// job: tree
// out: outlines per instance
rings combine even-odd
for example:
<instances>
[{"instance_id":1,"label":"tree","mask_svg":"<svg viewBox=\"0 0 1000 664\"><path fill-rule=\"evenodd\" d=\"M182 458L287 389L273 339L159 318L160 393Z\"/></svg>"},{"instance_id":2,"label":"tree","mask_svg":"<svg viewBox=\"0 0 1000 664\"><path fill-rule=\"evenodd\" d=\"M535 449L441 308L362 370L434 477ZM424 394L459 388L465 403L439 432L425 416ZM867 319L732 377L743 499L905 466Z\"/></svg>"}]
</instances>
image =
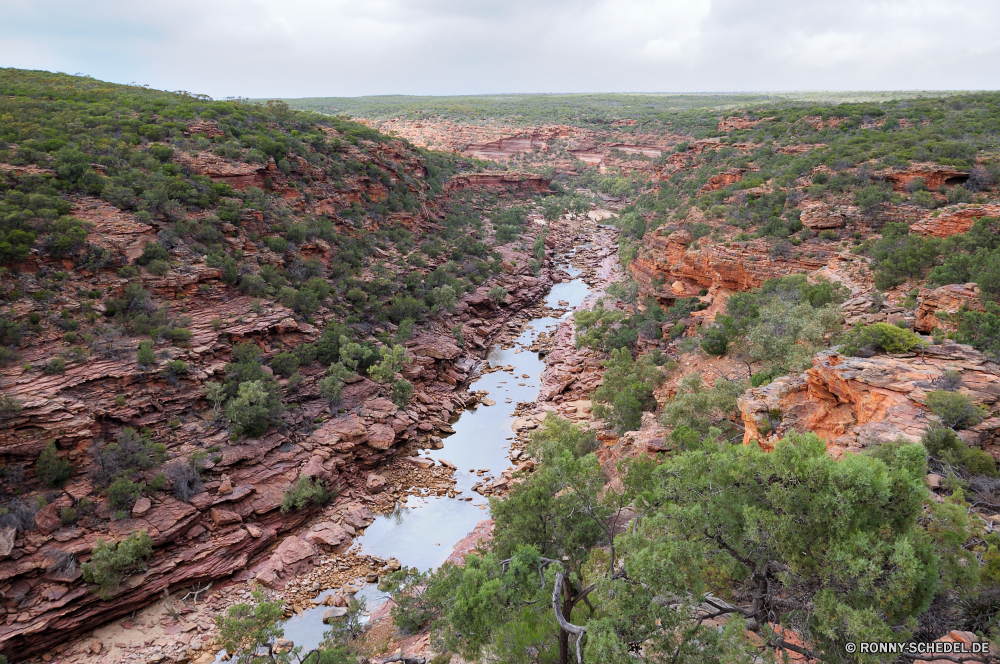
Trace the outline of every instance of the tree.
<instances>
[{"instance_id":1,"label":"tree","mask_svg":"<svg viewBox=\"0 0 1000 664\"><path fill-rule=\"evenodd\" d=\"M153 341L140 341L137 352L137 364L144 366L150 366L156 364L156 357L153 348Z\"/></svg>"},{"instance_id":2,"label":"tree","mask_svg":"<svg viewBox=\"0 0 1000 664\"><path fill-rule=\"evenodd\" d=\"M131 534L128 538L117 543L98 538L90 561L81 565L84 581L97 585L96 593L103 599L107 600L113 596L124 579L143 568L147 559L152 555L153 539L144 531L139 531Z\"/></svg>"},{"instance_id":3,"label":"tree","mask_svg":"<svg viewBox=\"0 0 1000 664\"><path fill-rule=\"evenodd\" d=\"M64 483L71 476L72 466L68 460L60 458L54 441L49 441L41 453L36 463L35 473L37 478L51 487L57 487Z\"/></svg>"},{"instance_id":4,"label":"tree","mask_svg":"<svg viewBox=\"0 0 1000 664\"><path fill-rule=\"evenodd\" d=\"M413 394L414 386L407 379L401 378L393 383L391 394L392 401L400 408L405 408Z\"/></svg>"},{"instance_id":5,"label":"tree","mask_svg":"<svg viewBox=\"0 0 1000 664\"><path fill-rule=\"evenodd\" d=\"M233 425L234 434L238 437L257 437L261 435L271 426L281 422L281 414L284 409L283 405L275 390L271 389L271 385L260 380L240 382L237 395L230 400L226 408L226 416Z\"/></svg>"},{"instance_id":6,"label":"tree","mask_svg":"<svg viewBox=\"0 0 1000 664\"><path fill-rule=\"evenodd\" d=\"M653 390L663 379L663 374L660 368L655 365L650 355L644 355L634 362L628 348L619 348L612 351L611 358L604 362L605 370L602 384L594 393L592 397L595 403L594 414L605 420L620 433L637 429L641 426L642 412L656 407Z\"/></svg>"},{"instance_id":7,"label":"tree","mask_svg":"<svg viewBox=\"0 0 1000 664\"><path fill-rule=\"evenodd\" d=\"M381 361L371 366L368 372L374 380L381 383L385 383L392 380L406 362L410 361L409 355L404 347L400 345L395 345L391 347L385 345L379 349Z\"/></svg>"},{"instance_id":8,"label":"tree","mask_svg":"<svg viewBox=\"0 0 1000 664\"><path fill-rule=\"evenodd\" d=\"M926 470L924 449L916 443L886 447L882 456L850 455L837 462L826 454L826 444L813 434L793 434L777 443L772 454L755 446L712 446L674 456L656 470L651 499L661 508L642 521L635 536L626 536L622 545L637 562L628 573L658 593L704 597L737 588L732 603L714 602L719 614L741 615L770 645L782 645L781 636L767 632L769 623L792 629L825 659L842 660L845 641L905 639L913 619L927 608L939 587L939 570L933 536L917 525L927 493L923 480Z\"/></svg>"}]
</instances>

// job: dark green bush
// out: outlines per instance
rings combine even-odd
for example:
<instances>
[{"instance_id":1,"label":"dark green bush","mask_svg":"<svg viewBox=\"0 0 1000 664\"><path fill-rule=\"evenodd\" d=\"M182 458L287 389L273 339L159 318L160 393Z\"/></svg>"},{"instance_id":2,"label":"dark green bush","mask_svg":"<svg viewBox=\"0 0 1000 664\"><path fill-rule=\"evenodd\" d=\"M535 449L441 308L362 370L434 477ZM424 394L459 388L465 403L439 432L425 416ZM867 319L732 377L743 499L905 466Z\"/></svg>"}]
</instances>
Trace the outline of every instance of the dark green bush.
<instances>
[{"instance_id":1,"label":"dark green bush","mask_svg":"<svg viewBox=\"0 0 1000 664\"><path fill-rule=\"evenodd\" d=\"M54 487L62 485L70 476L72 472L72 467L69 461L60 457L54 441L49 441L41 453L36 463L35 470L36 477L47 485Z\"/></svg>"},{"instance_id":2,"label":"dark green bush","mask_svg":"<svg viewBox=\"0 0 1000 664\"><path fill-rule=\"evenodd\" d=\"M948 427L960 429L971 427L982 422L986 415L985 409L975 404L965 395L959 392L940 390L928 392L926 399L927 405L935 415L941 418L942 423Z\"/></svg>"},{"instance_id":3,"label":"dark green bush","mask_svg":"<svg viewBox=\"0 0 1000 664\"><path fill-rule=\"evenodd\" d=\"M110 599L116 592L121 582L131 574L141 570L152 554L153 540L144 530L131 534L128 538L117 543L101 539L95 545L90 561L81 566L84 581L96 585L95 592L103 599Z\"/></svg>"},{"instance_id":4,"label":"dark green bush","mask_svg":"<svg viewBox=\"0 0 1000 664\"><path fill-rule=\"evenodd\" d=\"M931 425L920 439L930 456L946 464L957 467L970 475L994 477L998 475L995 459L983 450L969 447L953 430L947 427L938 425Z\"/></svg>"},{"instance_id":5,"label":"dark green bush","mask_svg":"<svg viewBox=\"0 0 1000 664\"><path fill-rule=\"evenodd\" d=\"M910 330L885 323L877 323L867 326L859 324L843 335L840 341L841 350L845 355L865 357L869 357L879 351L890 353L902 353L922 348L926 343L916 334Z\"/></svg>"},{"instance_id":6,"label":"dark green bush","mask_svg":"<svg viewBox=\"0 0 1000 664\"><path fill-rule=\"evenodd\" d=\"M295 354L288 352L283 352L274 356L271 362L271 368L277 374L283 377L288 377L297 371L299 364L299 359Z\"/></svg>"},{"instance_id":7,"label":"dark green bush","mask_svg":"<svg viewBox=\"0 0 1000 664\"><path fill-rule=\"evenodd\" d=\"M330 493L321 481L302 475L295 483L287 488L283 497L281 505L281 512L283 513L304 508L310 502L317 505L325 504L331 497Z\"/></svg>"}]
</instances>

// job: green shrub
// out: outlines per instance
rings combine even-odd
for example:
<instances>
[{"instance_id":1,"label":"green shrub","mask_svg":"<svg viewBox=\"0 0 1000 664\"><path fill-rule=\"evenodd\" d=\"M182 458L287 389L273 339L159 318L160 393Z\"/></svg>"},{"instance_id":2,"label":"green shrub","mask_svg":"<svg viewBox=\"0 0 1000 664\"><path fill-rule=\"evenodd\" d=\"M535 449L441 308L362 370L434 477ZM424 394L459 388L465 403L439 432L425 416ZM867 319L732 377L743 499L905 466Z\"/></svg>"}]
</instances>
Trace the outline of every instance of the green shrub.
<instances>
[{"instance_id":1,"label":"green shrub","mask_svg":"<svg viewBox=\"0 0 1000 664\"><path fill-rule=\"evenodd\" d=\"M982 422L986 415L985 409L975 404L965 395L958 392L942 390L938 390L927 393L926 402L933 413L939 417L945 426L958 429L968 428Z\"/></svg>"},{"instance_id":2,"label":"green shrub","mask_svg":"<svg viewBox=\"0 0 1000 664\"><path fill-rule=\"evenodd\" d=\"M43 370L43 372L47 375L61 374L65 372L66 368L66 363L64 359L57 357L48 361Z\"/></svg>"},{"instance_id":3,"label":"green shrub","mask_svg":"<svg viewBox=\"0 0 1000 664\"><path fill-rule=\"evenodd\" d=\"M137 477L140 472L147 470L163 462L166 457L166 446L160 443L155 443L147 436L137 433L134 429L126 428L117 435L115 441L95 450L93 468L90 475L98 487L108 486L113 480L121 476L130 477Z\"/></svg>"},{"instance_id":4,"label":"green shrub","mask_svg":"<svg viewBox=\"0 0 1000 664\"><path fill-rule=\"evenodd\" d=\"M958 339L961 343L966 343L994 358L1000 358L1000 306L996 302L984 302L985 312L967 311L959 312Z\"/></svg>"},{"instance_id":5,"label":"green shrub","mask_svg":"<svg viewBox=\"0 0 1000 664\"><path fill-rule=\"evenodd\" d=\"M60 458L54 441L49 441L39 456L35 469L36 477L43 482L52 487L60 486L71 476L72 466L68 460Z\"/></svg>"},{"instance_id":6,"label":"green shrub","mask_svg":"<svg viewBox=\"0 0 1000 664\"><path fill-rule=\"evenodd\" d=\"M147 269L150 274L155 276L162 277L168 274L170 270L169 263L164 260L156 259L149 262Z\"/></svg>"},{"instance_id":7,"label":"green shrub","mask_svg":"<svg viewBox=\"0 0 1000 664\"><path fill-rule=\"evenodd\" d=\"M173 148L165 145L156 143L150 146L149 151L159 162L164 163L170 159L173 156L174 152Z\"/></svg>"},{"instance_id":8,"label":"green shrub","mask_svg":"<svg viewBox=\"0 0 1000 664\"><path fill-rule=\"evenodd\" d=\"M187 363L181 360L169 360L161 371L161 375L172 385L176 385L180 377L188 373L189 367Z\"/></svg>"},{"instance_id":9,"label":"green shrub","mask_svg":"<svg viewBox=\"0 0 1000 664\"><path fill-rule=\"evenodd\" d=\"M408 380L400 378L393 383L391 394L391 400L400 408L405 408L413 394L414 388L412 384Z\"/></svg>"},{"instance_id":10,"label":"green shrub","mask_svg":"<svg viewBox=\"0 0 1000 664\"><path fill-rule=\"evenodd\" d=\"M139 482L134 482L123 476L120 476L113 481L106 491L109 502L115 511L130 510L138 498L146 488L146 484Z\"/></svg>"},{"instance_id":11,"label":"green shrub","mask_svg":"<svg viewBox=\"0 0 1000 664\"><path fill-rule=\"evenodd\" d=\"M288 377L295 373L299 367L299 359L295 354L288 352L283 352L275 355L271 362L271 368L276 374L284 377Z\"/></svg>"},{"instance_id":12,"label":"green shrub","mask_svg":"<svg viewBox=\"0 0 1000 664\"><path fill-rule=\"evenodd\" d=\"M226 415L232 424L234 434L238 437L259 437L272 425L280 423L280 417L284 409L275 383L262 380L253 380L240 383L235 397L230 400L226 408Z\"/></svg>"},{"instance_id":13,"label":"green shrub","mask_svg":"<svg viewBox=\"0 0 1000 664\"><path fill-rule=\"evenodd\" d=\"M78 519L78 513L76 509L72 507L65 507L60 510L60 523L64 526L68 526L76 523Z\"/></svg>"},{"instance_id":14,"label":"green shrub","mask_svg":"<svg viewBox=\"0 0 1000 664\"><path fill-rule=\"evenodd\" d=\"M498 306L504 303L508 295L508 291L504 288L498 285L494 285L490 290L487 295Z\"/></svg>"},{"instance_id":15,"label":"green shrub","mask_svg":"<svg viewBox=\"0 0 1000 664\"><path fill-rule=\"evenodd\" d=\"M289 486L286 490L281 503L281 512L283 513L304 508L310 502L319 505L326 503L330 498L330 493L321 481L302 475L294 485Z\"/></svg>"},{"instance_id":16,"label":"green shrub","mask_svg":"<svg viewBox=\"0 0 1000 664\"><path fill-rule=\"evenodd\" d=\"M162 246L159 242L151 242L144 245L142 255L134 261L141 265L147 265L156 260L165 261L169 259L169 254L166 248Z\"/></svg>"},{"instance_id":17,"label":"green shrub","mask_svg":"<svg viewBox=\"0 0 1000 664\"><path fill-rule=\"evenodd\" d=\"M970 447L950 428L938 425L931 425L920 439L930 456L946 464L958 467L971 475L996 477L998 474L995 460L986 452L980 449Z\"/></svg>"},{"instance_id":18,"label":"green shrub","mask_svg":"<svg viewBox=\"0 0 1000 664\"><path fill-rule=\"evenodd\" d=\"M137 355L137 364L145 366L151 366L157 363L156 356L153 347L153 341L140 341L138 346Z\"/></svg>"},{"instance_id":19,"label":"green shrub","mask_svg":"<svg viewBox=\"0 0 1000 664\"><path fill-rule=\"evenodd\" d=\"M725 355L729 342L729 338L725 328L721 325L716 325L707 329L701 342L701 347L703 351L710 355L721 356Z\"/></svg>"},{"instance_id":20,"label":"green shrub","mask_svg":"<svg viewBox=\"0 0 1000 664\"><path fill-rule=\"evenodd\" d=\"M877 323L867 326L858 324L840 338L841 350L845 355L853 356L868 357L880 350L889 353L903 353L924 347L925 343L919 336L910 330L885 323Z\"/></svg>"},{"instance_id":21,"label":"green shrub","mask_svg":"<svg viewBox=\"0 0 1000 664\"><path fill-rule=\"evenodd\" d=\"M94 548L90 562L84 563L81 567L84 581L97 585L95 592L104 600L110 599L118 589L121 582L131 574L141 570L152 554L153 540L145 531L139 531L117 543L102 539L98 540Z\"/></svg>"},{"instance_id":22,"label":"green shrub","mask_svg":"<svg viewBox=\"0 0 1000 664\"><path fill-rule=\"evenodd\" d=\"M605 370L602 384L593 394L594 414L605 420L620 433L638 429L641 424L642 412L656 408L653 390L663 379L663 374L660 368L656 366L651 355L644 355L634 362L628 348L613 349L609 359L604 362Z\"/></svg>"}]
</instances>

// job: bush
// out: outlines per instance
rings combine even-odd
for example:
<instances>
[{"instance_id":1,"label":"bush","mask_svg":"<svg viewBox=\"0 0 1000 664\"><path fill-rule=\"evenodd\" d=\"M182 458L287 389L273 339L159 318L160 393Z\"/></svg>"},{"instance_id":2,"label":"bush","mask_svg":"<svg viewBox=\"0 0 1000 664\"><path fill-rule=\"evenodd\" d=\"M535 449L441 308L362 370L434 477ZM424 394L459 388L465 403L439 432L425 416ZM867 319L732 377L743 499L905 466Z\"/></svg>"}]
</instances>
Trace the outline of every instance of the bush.
<instances>
[{"instance_id":1,"label":"bush","mask_svg":"<svg viewBox=\"0 0 1000 664\"><path fill-rule=\"evenodd\" d=\"M47 375L63 374L66 369L66 363L64 359L56 357L50 360L45 366L43 372Z\"/></svg>"},{"instance_id":2,"label":"bush","mask_svg":"<svg viewBox=\"0 0 1000 664\"><path fill-rule=\"evenodd\" d=\"M162 277L168 274L170 270L169 262L157 259L149 262L147 269L150 274L155 276Z\"/></svg>"},{"instance_id":3,"label":"bush","mask_svg":"<svg viewBox=\"0 0 1000 664\"><path fill-rule=\"evenodd\" d=\"M942 390L928 392L926 399L927 405L935 415L939 417L945 426L957 429L967 428L980 423L986 416L985 408L976 405L965 395L957 392Z\"/></svg>"},{"instance_id":4,"label":"bush","mask_svg":"<svg viewBox=\"0 0 1000 664\"><path fill-rule=\"evenodd\" d=\"M330 493L321 481L302 475L294 485L289 486L286 490L281 503L281 513L286 513L294 509L296 510L304 508L310 502L319 505L326 503L330 497Z\"/></svg>"},{"instance_id":5,"label":"bush","mask_svg":"<svg viewBox=\"0 0 1000 664\"><path fill-rule=\"evenodd\" d=\"M51 487L57 487L64 483L71 475L72 467L68 460L60 458L54 441L49 441L41 453L36 463L35 472L37 478Z\"/></svg>"},{"instance_id":6,"label":"bush","mask_svg":"<svg viewBox=\"0 0 1000 664\"><path fill-rule=\"evenodd\" d=\"M919 336L910 330L885 323L877 323L867 326L858 324L840 338L841 350L845 355L863 357L869 357L879 350L889 353L903 353L924 347L925 343Z\"/></svg>"},{"instance_id":7,"label":"bush","mask_svg":"<svg viewBox=\"0 0 1000 664\"><path fill-rule=\"evenodd\" d=\"M295 354L288 352L283 352L275 355L271 362L271 369L278 375L287 378L297 371L299 367L299 359Z\"/></svg>"},{"instance_id":8,"label":"bush","mask_svg":"<svg viewBox=\"0 0 1000 664\"><path fill-rule=\"evenodd\" d=\"M729 342L729 338L724 327L720 325L715 325L706 330L701 345L702 350L710 355L721 356L725 355Z\"/></svg>"},{"instance_id":9,"label":"bush","mask_svg":"<svg viewBox=\"0 0 1000 664\"><path fill-rule=\"evenodd\" d=\"M78 518L78 514L76 509L72 507L67 507L60 510L60 523L64 526L68 526L77 522Z\"/></svg>"},{"instance_id":10,"label":"bush","mask_svg":"<svg viewBox=\"0 0 1000 664\"><path fill-rule=\"evenodd\" d=\"M989 356L995 358L1000 358L1000 305L994 302L984 302L985 312L965 311L959 313L958 340L962 343L967 343Z\"/></svg>"},{"instance_id":11,"label":"bush","mask_svg":"<svg viewBox=\"0 0 1000 664\"><path fill-rule=\"evenodd\" d=\"M960 468L970 475L996 477L998 474L995 460L985 451L970 447L950 428L938 425L932 425L925 432L921 439L922 443L930 456L943 463Z\"/></svg>"},{"instance_id":12,"label":"bush","mask_svg":"<svg viewBox=\"0 0 1000 664\"><path fill-rule=\"evenodd\" d=\"M610 359L604 362L605 370L602 385L593 393L594 409L595 415L605 420L620 433L638 429L641 424L642 412L655 408L656 402L653 396L653 388L662 381L663 375L659 367L654 364L650 355L643 356L635 362L627 348L620 348L612 351Z\"/></svg>"},{"instance_id":13,"label":"bush","mask_svg":"<svg viewBox=\"0 0 1000 664\"><path fill-rule=\"evenodd\" d=\"M152 341L140 341L137 352L137 364L144 366L151 366L157 363Z\"/></svg>"},{"instance_id":14,"label":"bush","mask_svg":"<svg viewBox=\"0 0 1000 664\"><path fill-rule=\"evenodd\" d=\"M503 304L508 295L508 291L504 288L498 285L494 285L488 293L488 297L498 306Z\"/></svg>"},{"instance_id":15,"label":"bush","mask_svg":"<svg viewBox=\"0 0 1000 664\"><path fill-rule=\"evenodd\" d=\"M106 492L109 502L116 512L130 510L135 502L145 489L146 485L140 482L134 482L124 476L120 476L113 481L107 489Z\"/></svg>"},{"instance_id":16,"label":"bush","mask_svg":"<svg viewBox=\"0 0 1000 664\"><path fill-rule=\"evenodd\" d=\"M141 265L147 265L156 260L165 261L169 259L169 254L166 248L162 246L159 242L151 242L144 245L142 255L134 261Z\"/></svg>"},{"instance_id":17,"label":"bush","mask_svg":"<svg viewBox=\"0 0 1000 664\"><path fill-rule=\"evenodd\" d=\"M188 373L189 367L187 363L181 360L169 360L161 373L171 385L176 385L180 377Z\"/></svg>"},{"instance_id":18,"label":"bush","mask_svg":"<svg viewBox=\"0 0 1000 664\"><path fill-rule=\"evenodd\" d=\"M84 563L81 567L83 578L87 583L95 584L98 596L105 600L110 599L127 576L142 569L152 554L153 540L144 530L131 535L126 539L117 543L99 539L93 551L90 562Z\"/></svg>"},{"instance_id":19,"label":"bush","mask_svg":"<svg viewBox=\"0 0 1000 664\"><path fill-rule=\"evenodd\" d=\"M160 443L155 443L148 437L138 433L133 429L127 428L118 434L115 441L105 446L98 446L94 451L93 467L91 475L97 486L106 486L119 476L132 477L161 463L166 457L166 447Z\"/></svg>"},{"instance_id":20,"label":"bush","mask_svg":"<svg viewBox=\"0 0 1000 664\"><path fill-rule=\"evenodd\" d=\"M280 423L280 417L284 407L276 390L273 385L262 380L240 382L237 395L229 401L226 410L226 416L233 425L234 434L238 437L257 437L263 434L271 425Z\"/></svg>"},{"instance_id":21,"label":"bush","mask_svg":"<svg viewBox=\"0 0 1000 664\"><path fill-rule=\"evenodd\" d=\"M180 500L186 501L203 490L203 485L201 477L203 453L193 453L187 461L177 460L167 465L165 469L165 476L171 482L174 495Z\"/></svg>"},{"instance_id":22,"label":"bush","mask_svg":"<svg viewBox=\"0 0 1000 664\"><path fill-rule=\"evenodd\" d=\"M391 391L391 400L400 408L405 408L413 394L414 388L411 382L405 379L399 379L394 382Z\"/></svg>"}]
</instances>

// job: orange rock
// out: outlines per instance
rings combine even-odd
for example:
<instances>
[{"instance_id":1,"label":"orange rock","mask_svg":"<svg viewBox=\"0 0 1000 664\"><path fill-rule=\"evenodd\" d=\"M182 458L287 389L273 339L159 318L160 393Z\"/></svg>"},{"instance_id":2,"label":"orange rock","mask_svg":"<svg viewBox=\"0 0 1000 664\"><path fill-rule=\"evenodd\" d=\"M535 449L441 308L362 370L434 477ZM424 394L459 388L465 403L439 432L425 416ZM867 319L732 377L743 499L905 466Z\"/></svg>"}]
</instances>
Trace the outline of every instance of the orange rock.
<instances>
[{"instance_id":1,"label":"orange rock","mask_svg":"<svg viewBox=\"0 0 1000 664\"><path fill-rule=\"evenodd\" d=\"M1000 205L983 205L957 208L930 215L911 224L909 229L914 233L938 237L946 237L967 232L977 220L985 216L1000 216Z\"/></svg>"},{"instance_id":2,"label":"orange rock","mask_svg":"<svg viewBox=\"0 0 1000 664\"><path fill-rule=\"evenodd\" d=\"M920 300L915 327L920 332L928 333L937 328L947 331L957 329L957 325L953 322L940 319L935 314L942 312L953 315L961 310L984 311L984 307L979 297L979 287L973 283L963 285L953 284L933 289L921 288L919 294Z\"/></svg>"}]
</instances>

